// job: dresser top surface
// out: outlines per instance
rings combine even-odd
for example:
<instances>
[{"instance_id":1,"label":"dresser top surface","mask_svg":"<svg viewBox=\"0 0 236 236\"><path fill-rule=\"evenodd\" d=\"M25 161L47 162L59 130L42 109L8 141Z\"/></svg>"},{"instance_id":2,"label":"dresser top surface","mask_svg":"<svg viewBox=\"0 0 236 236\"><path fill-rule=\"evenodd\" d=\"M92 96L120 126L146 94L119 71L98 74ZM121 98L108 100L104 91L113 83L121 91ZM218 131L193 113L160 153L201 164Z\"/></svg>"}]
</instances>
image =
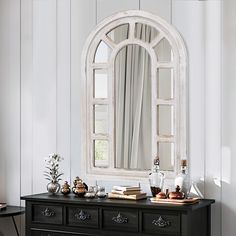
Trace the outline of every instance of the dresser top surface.
<instances>
[{"instance_id":1,"label":"dresser top surface","mask_svg":"<svg viewBox=\"0 0 236 236\"><path fill-rule=\"evenodd\" d=\"M175 210L188 211L193 211L210 205L214 203L215 201L216 200L208 199L203 199L201 200L197 203L189 205L178 205L158 203L152 203L149 198L141 200L134 201L132 200L110 199L106 198L102 199L96 198L93 199L81 198L78 197L73 194L70 194L65 196L61 194L51 195L47 193L43 193L41 194L37 194L25 196L21 196L21 200L43 202L71 204L85 205L98 206L107 206L120 207L139 208L146 209L150 208Z\"/></svg>"}]
</instances>

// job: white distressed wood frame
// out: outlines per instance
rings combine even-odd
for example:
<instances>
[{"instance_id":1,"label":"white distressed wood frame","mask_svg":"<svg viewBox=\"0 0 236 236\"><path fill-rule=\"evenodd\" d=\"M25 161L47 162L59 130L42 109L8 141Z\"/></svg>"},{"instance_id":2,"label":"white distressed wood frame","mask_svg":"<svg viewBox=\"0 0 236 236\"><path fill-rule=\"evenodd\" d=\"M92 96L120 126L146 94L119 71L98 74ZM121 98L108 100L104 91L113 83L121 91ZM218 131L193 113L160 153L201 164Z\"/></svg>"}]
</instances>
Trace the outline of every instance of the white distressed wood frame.
<instances>
[{"instance_id":1,"label":"white distressed wood frame","mask_svg":"<svg viewBox=\"0 0 236 236\"><path fill-rule=\"evenodd\" d=\"M164 136L160 136L153 132L152 137L152 158L156 157L157 149L157 142L173 142L175 145L175 150L174 171L165 171L166 178L173 178L179 170L179 165L180 159L187 159L187 130L186 100L187 56L187 52L184 41L179 33L174 27L164 20L156 15L143 11L131 10L118 13L104 19L90 34L85 44L82 56L82 79L81 88L82 102L81 106L82 122L82 139L83 143L82 154L82 164L86 166L86 173L95 177L100 178L104 176L116 177L118 176L131 179L137 179L147 178L148 172L143 171L120 169L115 168L114 159L114 115L113 111L114 103L114 88L113 84L114 66L115 59L118 52L127 45L134 44L139 45L147 50L150 56L152 64L152 130L156 131L156 113L157 105L172 105L174 108L174 135L168 137ZM157 99L156 83L157 77L157 68L173 68L174 84L173 82L174 98L170 100ZM108 104L109 120L109 134L105 135L93 134L93 104ZM98 69L107 69L108 73L108 99L97 99L93 98L93 72L95 68ZM98 139L105 139L109 141L109 168L95 167L93 157L93 140ZM150 44L134 38L135 22L149 25L157 30L159 34ZM170 62L158 62L157 57L153 48L164 38L168 39L173 52L173 60ZM117 44L107 37L107 33L118 26L124 24L129 24L129 38ZM95 63L94 58L96 51L101 40L112 50L108 63Z\"/></svg>"}]
</instances>

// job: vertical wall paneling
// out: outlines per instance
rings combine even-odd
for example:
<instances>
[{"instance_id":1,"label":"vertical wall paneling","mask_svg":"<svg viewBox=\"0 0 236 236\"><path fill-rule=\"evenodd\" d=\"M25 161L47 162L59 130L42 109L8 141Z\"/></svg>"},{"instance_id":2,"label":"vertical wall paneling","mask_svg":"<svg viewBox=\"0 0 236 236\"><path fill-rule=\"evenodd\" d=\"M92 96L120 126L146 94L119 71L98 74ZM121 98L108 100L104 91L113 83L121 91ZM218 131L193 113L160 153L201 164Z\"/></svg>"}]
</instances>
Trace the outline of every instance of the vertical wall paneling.
<instances>
[{"instance_id":1,"label":"vertical wall paneling","mask_svg":"<svg viewBox=\"0 0 236 236\"><path fill-rule=\"evenodd\" d=\"M33 53L32 49L33 43L32 27L33 19L32 4L32 0L21 0L21 173L28 173L21 175L21 195L26 195L32 193L32 180L33 172L32 174L33 164L33 147L32 130L33 126L32 105L32 101L33 93L32 89L33 71Z\"/></svg>"},{"instance_id":2,"label":"vertical wall paneling","mask_svg":"<svg viewBox=\"0 0 236 236\"><path fill-rule=\"evenodd\" d=\"M21 91L21 109L20 113L21 129L21 159L20 170L21 174L20 179L20 187L21 185L20 194L21 196L33 193L32 192L33 162L33 147L32 130L33 126L32 105L32 100L33 96L32 91L33 69L33 50L32 52L33 40L32 29L33 21L32 0L21 0L21 46L21 83L20 87ZM21 231L21 235L25 235L25 217L23 214L20 218ZM21 201L21 205L25 205L25 201Z\"/></svg>"},{"instance_id":3,"label":"vertical wall paneling","mask_svg":"<svg viewBox=\"0 0 236 236\"><path fill-rule=\"evenodd\" d=\"M111 15L120 11L130 10L133 9L139 9L139 0L128 0L130 1L124 0L118 0L120 1L114 0L97 0L97 22L98 22Z\"/></svg>"},{"instance_id":4,"label":"vertical wall paneling","mask_svg":"<svg viewBox=\"0 0 236 236\"><path fill-rule=\"evenodd\" d=\"M205 113L204 106L205 108L204 80L205 82L204 73L204 63L205 54L204 50L205 46L204 31L204 10L203 6L204 2L196 1L192 1L188 2L183 0L184 1L173 1L172 18L172 22L182 35L186 43L189 57L189 76L187 81L188 93L188 105L189 109L188 120L189 133L188 144L188 156L190 160L190 170L192 179L200 183L199 186L204 193L204 174L205 165L204 167L205 157Z\"/></svg>"},{"instance_id":5,"label":"vertical wall paneling","mask_svg":"<svg viewBox=\"0 0 236 236\"><path fill-rule=\"evenodd\" d=\"M47 182L44 178L43 173L45 166L44 158L50 153L56 152L56 124L57 120L56 101L57 76L56 65L57 60L56 47L56 0L44 1L46 0L34 0L33 3L33 158L33 193L45 191Z\"/></svg>"},{"instance_id":6,"label":"vertical wall paneling","mask_svg":"<svg viewBox=\"0 0 236 236\"><path fill-rule=\"evenodd\" d=\"M7 123L6 111L7 93L7 82L8 81L3 78L8 78L8 47L9 40L7 20L8 20L8 10L9 6L7 1L0 1L0 40L1 44L0 51L0 104L1 108L0 123L0 138L1 142L0 155L0 201L6 201L6 162L7 148L6 144L7 140L6 141L7 129L6 125Z\"/></svg>"},{"instance_id":7,"label":"vertical wall paneling","mask_svg":"<svg viewBox=\"0 0 236 236\"><path fill-rule=\"evenodd\" d=\"M57 125L56 129L57 134L56 141L57 139L57 144L56 150L64 159L61 165L63 169L61 171L65 174L61 177L66 180L70 180L70 61L70 11L71 7L70 4L70 0L57 0L57 28L56 26L57 33L56 37L57 53L57 66L56 70L57 78L57 115L56 113Z\"/></svg>"},{"instance_id":8,"label":"vertical wall paneling","mask_svg":"<svg viewBox=\"0 0 236 236\"><path fill-rule=\"evenodd\" d=\"M0 201L7 201L8 204L15 205L19 205L20 203L20 169L20 0L2 0L0 3L0 105L1 109L0 122L0 186ZM9 218L1 219L0 224L0 234L9 235L14 235L14 230L12 222Z\"/></svg>"},{"instance_id":9,"label":"vertical wall paneling","mask_svg":"<svg viewBox=\"0 0 236 236\"><path fill-rule=\"evenodd\" d=\"M6 145L2 148L6 148L6 152L4 157L6 161L6 171L5 176L7 181L6 190L6 197L9 204L20 204L20 199L15 197L20 195L20 182L16 183L13 188L9 180L20 180L20 113L20 0L9 0L8 23L8 32L6 32L9 36L8 41L9 39L7 50L8 48L8 53L5 58L8 62L7 68L8 70L8 76L3 77L5 80L7 86L5 91L7 92L6 97L4 111L7 120L6 121L5 133Z\"/></svg>"},{"instance_id":10,"label":"vertical wall paneling","mask_svg":"<svg viewBox=\"0 0 236 236\"><path fill-rule=\"evenodd\" d=\"M206 35L205 39L206 45L206 57L205 64L206 68L205 73L205 83L206 95L205 99L206 117L205 116L206 124L206 136L205 141L206 149L205 172L205 196L208 198L216 198L216 203L213 207L212 218L213 228L212 235L217 236L221 235L221 224L218 223L221 221L221 149L221 37L222 33L221 24L221 1L205 1L205 16L206 20L205 23Z\"/></svg>"},{"instance_id":11,"label":"vertical wall paneling","mask_svg":"<svg viewBox=\"0 0 236 236\"><path fill-rule=\"evenodd\" d=\"M72 180L77 175L82 176L85 170L85 166L81 166L81 158L86 158L83 156L81 156L81 150L82 146L81 133L80 108L80 92L81 64L81 57L83 46L88 35L95 26L96 24L96 1L94 0L87 1L81 0L71 0L71 101L70 99L71 105L71 176Z\"/></svg>"},{"instance_id":12,"label":"vertical wall paneling","mask_svg":"<svg viewBox=\"0 0 236 236\"><path fill-rule=\"evenodd\" d=\"M223 1L223 57L222 61L223 66L222 97L222 128L222 236L235 236L235 221L234 221L236 209L236 202L232 200L232 196L235 196L236 192L236 174L235 170L236 162L236 147L235 143L236 137L236 122L235 124L236 116L235 104L236 98L236 81L235 77L236 73L235 59L236 55L236 23L236 16L235 12L236 6L236 1L234 0ZM231 194L224 194L229 193Z\"/></svg>"},{"instance_id":13,"label":"vertical wall paneling","mask_svg":"<svg viewBox=\"0 0 236 236\"><path fill-rule=\"evenodd\" d=\"M140 6L141 10L147 11L152 13L156 14L164 19L170 23L171 23L172 15L172 0L140 0Z\"/></svg>"}]
</instances>

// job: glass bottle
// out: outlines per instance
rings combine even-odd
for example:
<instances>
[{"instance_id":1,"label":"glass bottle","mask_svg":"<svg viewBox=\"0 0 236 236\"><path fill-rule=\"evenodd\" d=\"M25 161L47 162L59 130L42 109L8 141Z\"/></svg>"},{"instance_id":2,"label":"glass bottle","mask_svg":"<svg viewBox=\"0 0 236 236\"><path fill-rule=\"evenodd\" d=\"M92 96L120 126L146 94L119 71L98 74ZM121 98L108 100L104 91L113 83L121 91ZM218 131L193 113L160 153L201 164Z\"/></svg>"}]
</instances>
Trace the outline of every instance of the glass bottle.
<instances>
[{"instance_id":1,"label":"glass bottle","mask_svg":"<svg viewBox=\"0 0 236 236\"><path fill-rule=\"evenodd\" d=\"M98 186L98 190L96 195L100 198L102 198L106 197L105 187L101 186Z\"/></svg>"},{"instance_id":2,"label":"glass bottle","mask_svg":"<svg viewBox=\"0 0 236 236\"><path fill-rule=\"evenodd\" d=\"M160 173L160 162L159 157L157 157L154 159L152 172L149 174L149 178L150 186L153 197L157 196L155 195L162 191L164 180L164 175L161 171Z\"/></svg>"},{"instance_id":3,"label":"glass bottle","mask_svg":"<svg viewBox=\"0 0 236 236\"><path fill-rule=\"evenodd\" d=\"M87 198L94 198L96 194L94 190L94 186L90 186L88 190L85 194L84 197Z\"/></svg>"},{"instance_id":4,"label":"glass bottle","mask_svg":"<svg viewBox=\"0 0 236 236\"><path fill-rule=\"evenodd\" d=\"M189 193L189 177L187 171L187 160L181 160L181 169L180 173L176 176L175 181L175 187L179 186L181 192L184 192L185 196L185 198L187 198Z\"/></svg>"}]
</instances>

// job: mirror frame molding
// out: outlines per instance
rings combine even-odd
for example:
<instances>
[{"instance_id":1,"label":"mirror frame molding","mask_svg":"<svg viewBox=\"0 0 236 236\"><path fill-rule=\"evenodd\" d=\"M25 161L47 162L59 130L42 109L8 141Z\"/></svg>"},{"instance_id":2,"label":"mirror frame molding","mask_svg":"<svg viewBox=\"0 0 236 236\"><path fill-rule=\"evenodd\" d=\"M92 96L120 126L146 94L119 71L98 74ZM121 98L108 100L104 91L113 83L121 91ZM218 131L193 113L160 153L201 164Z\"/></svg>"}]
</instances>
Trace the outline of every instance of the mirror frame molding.
<instances>
[{"instance_id":1,"label":"mirror frame molding","mask_svg":"<svg viewBox=\"0 0 236 236\"><path fill-rule=\"evenodd\" d=\"M82 143L81 151L82 153L81 158L82 166L86 166L86 175L92 175L98 178L105 176L123 177L131 179L138 179L147 178L149 171L130 170L111 168L94 167L92 158L91 137L90 132L91 128L92 116L88 106L91 104L89 96L93 87L91 84L91 79L93 75L90 71L96 68L102 69L104 65L101 63L97 68L94 62L93 64L94 54L101 39L113 50L111 54L111 61L115 61L115 57L121 48L129 44L137 44L145 48L149 52L151 59L154 55L153 54L154 51L152 47L147 47L147 43L143 43L132 37L118 44L120 47L114 47L116 46L109 38L104 36L113 29L122 24L126 23L130 24L130 31L134 33L135 23L138 22L146 24L151 26L158 30L161 34L156 39L160 41L163 37L168 39L174 53L177 57L177 61L173 62L173 68L175 68L175 76L174 91L176 97L175 101L176 109L175 119L176 129L175 127L176 135L176 157L174 165L174 171L164 171L166 178L174 178L180 169L180 159L187 159L187 89L187 50L183 39L178 31L170 24L161 18L146 11L134 10L126 11L117 13L106 18L96 26L94 30L90 34L87 39L83 49L81 65L82 72L81 89L81 145ZM112 76L112 69L108 71L108 79ZM161 63L163 67L161 68L165 68L165 63ZM109 155L114 150L109 150ZM113 62L108 63L113 66ZM166 68L169 68L169 62Z\"/></svg>"}]
</instances>

